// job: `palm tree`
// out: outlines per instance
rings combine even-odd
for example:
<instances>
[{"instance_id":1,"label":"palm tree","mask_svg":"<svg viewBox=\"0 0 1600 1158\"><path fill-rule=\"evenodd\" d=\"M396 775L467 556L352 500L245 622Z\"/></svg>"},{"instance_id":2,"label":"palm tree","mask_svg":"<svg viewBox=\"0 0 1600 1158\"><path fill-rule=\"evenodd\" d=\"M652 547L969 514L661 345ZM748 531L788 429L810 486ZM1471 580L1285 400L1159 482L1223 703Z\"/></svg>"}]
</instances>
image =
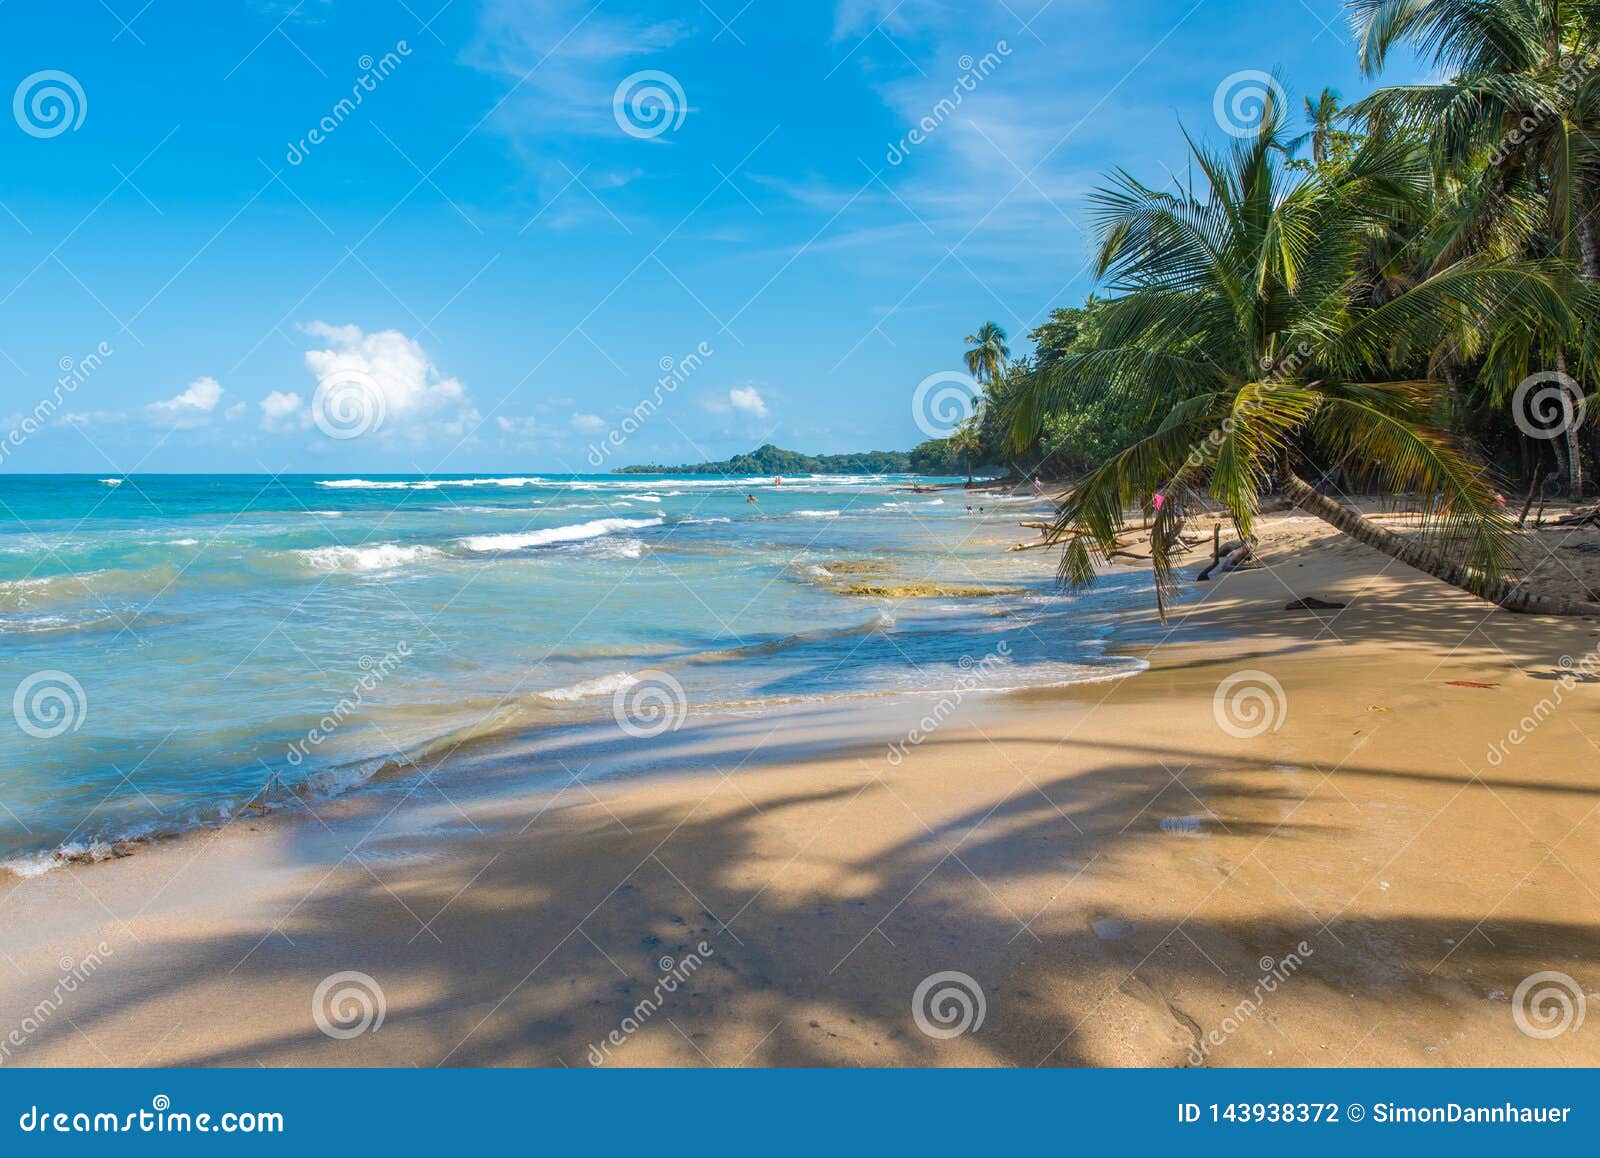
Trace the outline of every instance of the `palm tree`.
<instances>
[{"instance_id":1,"label":"palm tree","mask_svg":"<svg viewBox=\"0 0 1600 1158\"><path fill-rule=\"evenodd\" d=\"M1326 164L1333 155L1332 148L1341 111L1341 96L1335 89L1325 87L1314 102L1310 97L1305 97L1305 111L1309 132L1296 140L1294 146L1309 139L1314 164L1320 166Z\"/></svg>"},{"instance_id":2,"label":"palm tree","mask_svg":"<svg viewBox=\"0 0 1600 1158\"><path fill-rule=\"evenodd\" d=\"M996 386L1003 381L1005 368L1010 356L1006 332L994 322L985 322L974 335L968 335L964 340L970 347L965 354L965 365L976 381L989 386Z\"/></svg>"},{"instance_id":3,"label":"palm tree","mask_svg":"<svg viewBox=\"0 0 1600 1158\"><path fill-rule=\"evenodd\" d=\"M1480 211L1522 224L1529 249L1551 251L1573 262L1590 284L1600 280L1600 136L1600 70L1593 55L1600 46L1600 4L1570 0L1347 0L1358 34L1362 69L1369 77L1380 72L1392 47L1405 42L1449 75L1444 82L1381 88L1353 110L1373 120L1418 128L1433 141L1441 157L1483 186ZM1567 424L1563 447L1572 494L1582 494L1583 476L1576 425ZM1543 353L1565 374L1566 351L1558 347ZM1530 195L1540 206L1537 215L1523 215L1521 199ZM1509 393L1508 384L1500 383L1496 393Z\"/></svg>"},{"instance_id":4,"label":"palm tree","mask_svg":"<svg viewBox=\"0 0 1600 1158\"><path fill-rule=\"evenodd\" d=\"M952 452L962 457L965 464L968 485L972 483L974 458L982 454L983 446L975 417L963 423L949 436L949 445Z\"/></svg>"},{"instance_id":5,"label":"palm tree","mask_svg":"<svg viewBox=\"0 0 1600 1158\"><path fill-rule=\"evenodd\" d=\"M1109 560L1128 509L1163 495L1150 544L1160 607L1173 590L1171 547L1189 492L1203 488L1224 506L1246 543L1252 539L1260 495L1274 477L1289 500L1354 538L1439 578L1513 610L1596 613L1600 607L1554 601L1525 592L1513 579L1515 534L1483 473L1435 423L1437 383L1403 371L1423 360L1467 317L1491 335L1531 327L1572 329L1558 268L1518 259L1465 258L1388 297L1374 293L1379 276L1362 261L1370 239L1429 191L1429 167L1414 147L1390 135L1372 134L1356 145L1347 163L1307 175L1284 164L1280 111L1270 100L1257 135L1218 155L1189 143L1203 190L1153 190L1122 170L1093 198L1101 237L1098 272L1119 295L1101 304L1094 347L1067 354L1020 385L1013 438L1031 434L1044 414L1108 390L1162 418L1158 426L1082 479L1058 512L1051 536L1065 540L1060 575L1073 586L1093 582L1095 559ZM1421 535L1406 540L1306 482L1302 472L1341 467L1429 497Z\"/></svg>"}]
</instances>

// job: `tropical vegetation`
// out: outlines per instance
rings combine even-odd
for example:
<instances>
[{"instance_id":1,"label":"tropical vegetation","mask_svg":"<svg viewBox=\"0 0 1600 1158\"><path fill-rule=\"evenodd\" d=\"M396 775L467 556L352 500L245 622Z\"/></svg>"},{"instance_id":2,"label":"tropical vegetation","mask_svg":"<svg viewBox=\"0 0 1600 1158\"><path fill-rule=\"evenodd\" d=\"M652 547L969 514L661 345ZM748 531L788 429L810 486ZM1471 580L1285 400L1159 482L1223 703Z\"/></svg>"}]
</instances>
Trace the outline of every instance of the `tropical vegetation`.
<instances>
[{"instance_id":1,"label":"tropical vegetation","mask_svg":"<svg viewBox=\"0 0 1600 1158\"><path fill-rule=\"evenodd\" d=\"M1400 46L1431 61L1442 81L1381 88L1349 107L1330 89L1304 101L1302 131L1274 80L1253 133L1220 150L1190 136L1191 178L1157 187L1119 169L1091 199L1099 237L1097 272L1106 293L1052 315L1030 334L1035 353L1012 360L992 322L968 337L967 363L984 396L967 429L912 454L960 456L1026 476L1036 471L1075 478L1050 533L1062 541L1061 576L1085 584L1138 510L1153 517L1151 550L1161 599L1172 594L1174 549L1185 512L1203 500L1221 509L1250 543L1266 495L1275 493L1366 543L1487 599L1517 610L1596 612L1596 606L1539 598L1518 584L1518 528L1502 492L1515 484L1585 493L1600 352L1600 4L1559 0L1349 0L1364 71L1375 77ZM1413 495L1421 509L1419 533L1401 536L1361 516L1346 495L1373 486ZM1537 430L1529 398L1557 408L1557 431Z\"/></svg>"},{"instance_id":2,"label":"tropical vegetation","mask_svg":"<svg viewBox=\"0 0 1600 1158\"><path fill-rule=\"evenodd\" d=\"M636 465L618 468L613 474L711 474L722 475L893 474L913 473L950 474L948 470L921 471L914 468L909 453L901 451L877 451L830 455L809 455L766 444L747 454L736 455L727 460L675 466L653 465Z\"/></svg>"}]
</instances>

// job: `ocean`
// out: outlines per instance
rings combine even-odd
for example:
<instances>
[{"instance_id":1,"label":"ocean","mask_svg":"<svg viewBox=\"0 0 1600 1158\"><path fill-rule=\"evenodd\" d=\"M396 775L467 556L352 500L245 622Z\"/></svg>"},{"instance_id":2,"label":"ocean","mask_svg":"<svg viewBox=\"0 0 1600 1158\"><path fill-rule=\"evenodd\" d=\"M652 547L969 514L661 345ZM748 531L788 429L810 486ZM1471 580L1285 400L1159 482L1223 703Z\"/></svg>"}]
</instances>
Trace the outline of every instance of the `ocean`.
<instances>
[{"instance_id":1,"label":"ocean","mask_svg":"<svg viewBox=\"0 0 1600 1158\"><path fill-rule=\"evenodd\" d=\"M692 713L757 712L776 704L855 697L960 695L1115 677L1140 669L1139 661L1106 653L1107 620L1121 607L1149 604L1148 576L1119 572L1082 596L1058 590L1047 552L1004 553L1002 544L1033 536L1015 522L1044 508L1030 498L971 496L988 514L968 517L962 489L918 494L902 476L733 479L714 476L0 476L0 690L12 708L0 731L0 867L28 876L73 857L110 856L115 841L159 835L348 791L427 767L465 742L610 717L642 743ZM921 579L960 591L900 599L893 588Z\"/></svg>"}]
</instances>

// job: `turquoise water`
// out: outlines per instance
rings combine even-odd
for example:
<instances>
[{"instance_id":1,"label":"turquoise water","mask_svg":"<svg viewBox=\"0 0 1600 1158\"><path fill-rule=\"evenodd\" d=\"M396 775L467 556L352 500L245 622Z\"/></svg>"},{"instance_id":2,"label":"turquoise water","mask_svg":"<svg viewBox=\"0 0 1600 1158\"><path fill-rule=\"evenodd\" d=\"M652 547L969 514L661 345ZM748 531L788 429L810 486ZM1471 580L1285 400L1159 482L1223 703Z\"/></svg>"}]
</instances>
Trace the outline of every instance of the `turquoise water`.
<instances>
[{"instance_id":1,"label":"turquoise water","mask_svg":"<svg viewBox=\"0 0 1600 1158\"><path fill-rule=\"evenodd\" d=\"M642 476L430 477L0 476L0 691L12 710L0 731L0 862L23 874L54 864L50 849L97 852L109 841L218 822L250 804L355 790L375 774L397 776L469 739L599 717L614 712L757 710L766 702L1052 684L1130 671L1134 661L1102 655L1102 613L1143 598L1144 579L1125 574L1080 600L1056 591L1044 553L1004 554L997 545L1030 535L1015 526L1033 501L984 497L988 518L967 517L964 492L911 493L904 478L725 479ZM838 595L827 564L869 558L891 571L873 580L926 579L1000 589L982 598L889 599Z\"/></svg>"}]
</instances>

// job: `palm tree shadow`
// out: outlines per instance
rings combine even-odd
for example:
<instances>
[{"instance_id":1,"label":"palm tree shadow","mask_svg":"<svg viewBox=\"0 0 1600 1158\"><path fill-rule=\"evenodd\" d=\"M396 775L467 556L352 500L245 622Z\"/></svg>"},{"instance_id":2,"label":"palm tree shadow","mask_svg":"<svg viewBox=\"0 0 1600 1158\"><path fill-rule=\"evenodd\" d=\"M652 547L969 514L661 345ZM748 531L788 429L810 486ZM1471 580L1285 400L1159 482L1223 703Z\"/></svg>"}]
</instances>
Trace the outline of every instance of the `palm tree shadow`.
<instances>
[{"instance_id":1,"label":"palm tree shadow","mask_svg":"<svg viewBox=\"0 0 1600 1158\"><path fill-rule=\"evenodd\" d=\"M179 930L130 948L74 1002L70 1019L47 1021L28 1044L44 1060L88 1037L120 1065L141 1060L189 1065L959 1065L1228 1064L1236 1040L1296 1064L1336 1064L1372 1025L1461 1021L1499 1013L1507 1051L1543 1045L1516 1034L1504 1000L1527 975L1556 964L1576 975L1600 973L1600 930L1576 921L1501 920L1313 911L1288 895L1251 893L1236 849L1292 847L1325 830L1306 821L1247 819L1283 808L1293 795L1238 778L1229 767L1198 768L1187 785L1168 785L1167 761L1088 768L981 802L888 843L871 839L871 816L908 807L888 782L870 774L752 801L733 783L685 813L682 803L627 807L560 805L527 817L517 840L501 829L465 839L449 858L434 861L399 842L355 842L307 897L288 896L274 913L201 936ZM385 1017L378 1031L331 1037L317 1023L312 996L323 979L354 970L384 993ZM942 973L966 976L928 991L950 1013L953 986L982 992L983 1024L953 1038L930 1035L944 1024L913 1012L920 985ZM812 859L810 843L831 825L867 825L843 864ZM1249 1015L1236 1009L1293 957L1294 966ZM1189 823L1168 831L1160 823L1182 808Z\"/></svg>"}]
</instances>

